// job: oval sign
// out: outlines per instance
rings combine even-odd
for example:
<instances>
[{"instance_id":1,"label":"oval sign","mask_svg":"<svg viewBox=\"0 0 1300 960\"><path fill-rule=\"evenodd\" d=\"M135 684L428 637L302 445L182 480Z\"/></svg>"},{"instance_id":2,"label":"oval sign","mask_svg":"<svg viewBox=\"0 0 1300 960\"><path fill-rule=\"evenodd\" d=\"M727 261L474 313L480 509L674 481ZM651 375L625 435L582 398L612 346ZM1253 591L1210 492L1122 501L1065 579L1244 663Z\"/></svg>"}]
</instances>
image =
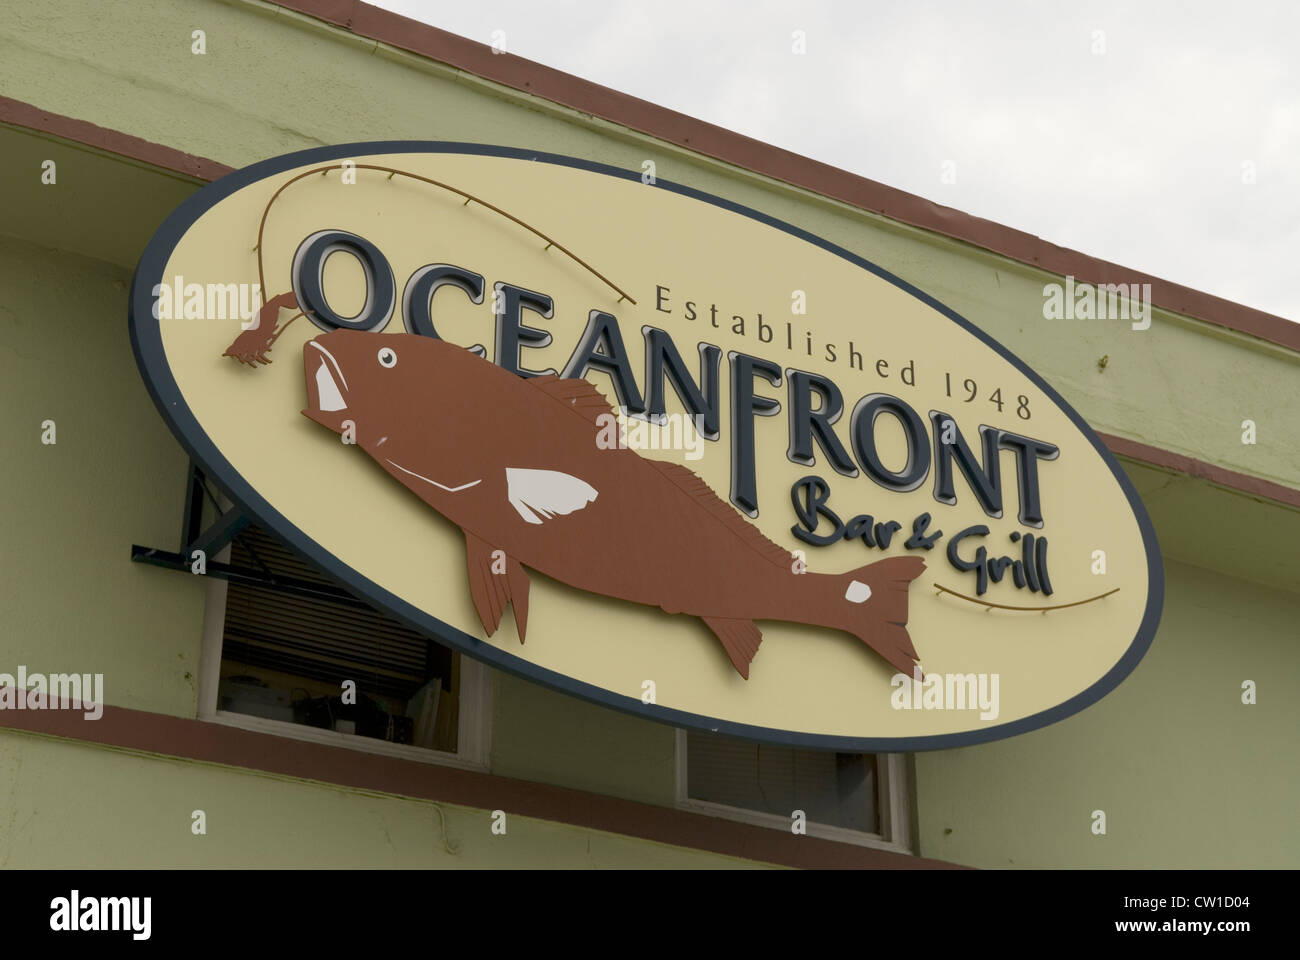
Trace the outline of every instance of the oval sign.
<instances>
[{"instance_id":1,"label":"oval sign","mask_svg":"<svg viewBox=\"0 0 1300 960\"><path fill-rule=\"evenodd\" d=\"M1131 484L1085 421L1025 363L935 299L845 249L749 208L635 171L506 147L383 141L294 152L233 173L193 195L160 227L138 266L131 297L131 332L138 363L159 410L188 452L247 514L368 601L464 654L570 693L660 721L771 742L845 751L910 751L984 742L1044 726L1094 703L1134 669L1149 645L1161 611L1164 574L1152 526Z\"/></svg>"}]
</instances>

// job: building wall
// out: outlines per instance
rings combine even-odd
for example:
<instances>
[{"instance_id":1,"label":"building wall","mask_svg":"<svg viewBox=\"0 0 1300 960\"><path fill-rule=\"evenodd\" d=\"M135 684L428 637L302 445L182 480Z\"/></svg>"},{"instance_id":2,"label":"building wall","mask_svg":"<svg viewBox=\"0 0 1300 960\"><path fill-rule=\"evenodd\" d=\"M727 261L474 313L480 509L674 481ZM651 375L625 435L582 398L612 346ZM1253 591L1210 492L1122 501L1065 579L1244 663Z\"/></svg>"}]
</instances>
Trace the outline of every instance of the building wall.
<instances>
[{"instance_id":1,"label":"building wall","mask_svg":"<svg viewBox=\"0 0 1300 960\"><path fill-rule=\"evenodd\" d=\"M227 867L378 868L382 867L739 868L763 866L752 862L590 829L514 815L507 818L505 835L492 834L490 811L317 784L202 763L93 748L53 738L0 732L0 868ZM206 814L206 835L190 832L195 809Z\"/></svg>"},{"instance_id":2,"label":"building wall","mask_svg":"<svg viewBox=\"0 0 1300 960\"><path fill-rule=\"evenodd\" d=\"M53 5L19 2L0 23L0 94L236 166L319 143L408 138L477 141L538 148L635 168L652 158L660 175L748 204L846 246L927 291L990 332L1046 377L1096 428L1285 484L1300 487L1300 358L1280 348L1158 309L1150 331L1132 331L1126 323L1043 321L1042 272L843 206L357 38L264 3L148 0L114 7L109 21L90 0ZM1300 707L1289 694L1300 680L1298 511L1126 462L1153 514L1167 562L1165 617L1148 657L1114 693L1077 716L1013 740L916 757L919 853L974 866L1297 866L1300 847L1292 822L1300 781L1294 743ZM109 704L180 717L195 716L204 591L197 579L128 562L131 543L172 547L178 533L185 459L154 410L131 359L125 320L130 268L159 215L138 183L133 206L65 176L57 198L15 192L23 237L0 237L0 443L0 612L0 670L104 672ZM721 865L732 859L543 821L512 821L509 846L487 832L485 811L442 805L460 860L442 853L434 804L0 730L0 865L65 865ZM491 772L660 805L673 804L673 731L498 674L494 702ZM131 170L165 196L189 189L169 175ZM209 813L208 837L189 834L191 809ZM1261 443L1241 444L1241 420L1257 421ZM1258 705L1240 704L1242 680L1259 683ZM208 54L190 54L191 30L205 29ZM42 420L57 421L58 444L40 444ZM1089 831L1095 809L1107 813L1106 836Z\"/></svg>"},{"instance_id":3,"label":"building wall","mask_svg":"<svg viewBox=\"0 0 1300 960\"><path fill-rule=\"evenodd\" d=\"M3 546L0 604L5 619L0 644L0 672L12 673L22 663L32 672L104 673L111 704L178 716L195 716L205 588L198 578L162 577L129 560L132 543L172 546L179 538L187 458L159 417L136 371L125 322L129 276L121 268L0 239L0 375L6 412L0 419L0 440L6 453L0 460L0 542ZM54 420L56 444L42 444L42 422Z\"/></svg>"},{"instance_id":4,"label":"building wall","mask_svg":"<svg viewBox=\"0 0 1300 960\"><path fill-rule=\"evenodd\" d=\"M921 843L925 855L985 867L1295 867L1300 861L1300 839L1293 825L1298 791L1296 730L1300 728L1293 691L1300 680L1300 652L1294 638L1300 598L1189 565L1169 563L1164 617L1154 644L1134 673L1098 704L1062 722L1008 741L917 756ZM1258 704L1243 706L1241 683L1249 679L1257 683ZM1093 810L1106 812L1106 836L1091 833Z\"/></svg>"}]
</instances>

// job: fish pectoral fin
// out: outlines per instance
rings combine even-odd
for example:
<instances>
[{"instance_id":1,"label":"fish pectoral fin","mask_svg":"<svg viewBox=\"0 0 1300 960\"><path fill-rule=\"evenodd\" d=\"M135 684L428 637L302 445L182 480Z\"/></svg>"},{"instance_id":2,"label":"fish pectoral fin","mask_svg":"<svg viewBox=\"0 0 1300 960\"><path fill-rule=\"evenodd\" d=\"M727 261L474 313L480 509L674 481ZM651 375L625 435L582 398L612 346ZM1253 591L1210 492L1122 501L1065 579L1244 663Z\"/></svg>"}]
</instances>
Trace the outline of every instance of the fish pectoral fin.
<instances>
[{"instance_id":1,"label":"fish pectoral fin","mask_svg":"<svg viewBox=\"0 0 1300 960\"><path fill-rule=\"evenodd\" d=\"M755 655L762 640L762 635L753 621L748 620L708 617L701 617L703 621L717 636L736 669L744 679L748 680L750 664Z\"/></svg>"},{"instance_id":2,"label":"fish pectoral fin","mask_svg":"<svg viewBox=\"0 0 1300 960\"><path fill-rule=\"evenodd\" d=\"M489 638L497 631L507 603L513 606L516 625L521 644L525 641L530 583L527 573L518 561L469 531L464 529L467 553L467 569L472 601Z\"/></svg>"},{"instance_id":3,"label":"fish pectoral fin","mask_svg":"<svg viewBox=\"0 0 1300 960\"><path fill-rule=\"evenodd\" d=\"M532 469L506 468L507 499L526 523L539 524L557 515L564 515L582 509L597 498L597 490L581 479L560 471Z\"/></svg>"}]
</instances>

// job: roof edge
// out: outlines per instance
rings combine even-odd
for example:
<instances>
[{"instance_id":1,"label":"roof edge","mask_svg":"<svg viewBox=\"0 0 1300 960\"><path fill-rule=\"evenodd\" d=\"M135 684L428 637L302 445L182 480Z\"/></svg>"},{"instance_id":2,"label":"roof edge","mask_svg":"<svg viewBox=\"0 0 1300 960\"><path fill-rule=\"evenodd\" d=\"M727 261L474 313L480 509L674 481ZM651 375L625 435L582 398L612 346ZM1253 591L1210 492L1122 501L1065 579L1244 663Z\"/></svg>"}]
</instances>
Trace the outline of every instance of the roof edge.
<instances>
[{"instance_id":1,"label":"roof edge","mask_svg":"<svg viewBox=\"0 0 1300 960\"><path fill-rule=\"evenodd\" d=\"M210 159L191 154L118 131L102 127L89 122L44 110L34 105L0 95L0 122L87 146L153 166L179 173L199 181L210 182L232 172L234 168Z\"/></svg>"},{"instance_id":2,"label":"roof edge","mask_svg":"<svg viewBox=\"0 0 1300 960\"><path fill-rule=\"evenodd\" d=\"M1300 489L1216 465L1212 463L1123 437L1093 430L1113 454L1135 461L1162 468L1231 489L1241 493L1300 509Z\"/></svg>"}]
</instances>

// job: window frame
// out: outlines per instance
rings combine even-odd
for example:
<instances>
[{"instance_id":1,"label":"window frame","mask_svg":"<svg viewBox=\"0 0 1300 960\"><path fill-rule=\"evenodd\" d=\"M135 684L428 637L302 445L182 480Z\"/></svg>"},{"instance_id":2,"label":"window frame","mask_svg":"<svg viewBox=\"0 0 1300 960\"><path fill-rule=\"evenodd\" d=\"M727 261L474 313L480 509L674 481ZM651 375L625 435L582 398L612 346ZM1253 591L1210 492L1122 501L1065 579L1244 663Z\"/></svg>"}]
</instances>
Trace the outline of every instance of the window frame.
<instances>
[{"instance_id":1,"label":"window frame","mask_svg":"<svg viewBox=\"0 0 1300 960\"><path fill-rule=\"evenodd\" d=\"M877 806L882 833L872 833L807 820L807 836L915 856L913 843L910 764L908 755L897 753L877 753ZM675 732L675 805L677 809L789 832L792 824L790 817L692 798L688 794L687 771L688 731L678 728Z\"/></svg>"},{"instance_id":2,"label":"window frame","mask_svg":"<svg viewBox=\"0 0 1300 960\"><path fill-rule=\"evenodd\" d=\"M490 771L491 720L494 691L493 673L482 662L453 650L460 659L458 737L458 750L453 753L407 744L397 744L368 737L217 709L219 689L228 581L217 577L208 577L205 592L202 646L198 675L197 719L252 731L402 759L483 772ZM231 547L227 544L213 559L229 563Z\"/></svg>"}]
</instances>

